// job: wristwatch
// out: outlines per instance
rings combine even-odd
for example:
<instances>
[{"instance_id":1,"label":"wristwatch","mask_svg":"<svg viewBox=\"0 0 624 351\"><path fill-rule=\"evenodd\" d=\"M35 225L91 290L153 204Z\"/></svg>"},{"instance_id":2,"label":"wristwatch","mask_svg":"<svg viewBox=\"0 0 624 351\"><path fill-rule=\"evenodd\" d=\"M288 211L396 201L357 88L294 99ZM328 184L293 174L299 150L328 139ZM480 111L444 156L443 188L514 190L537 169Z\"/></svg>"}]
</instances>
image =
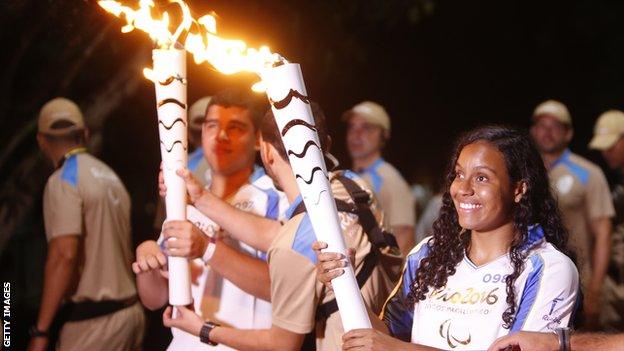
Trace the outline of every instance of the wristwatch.
<instances>
[{"instance_id":1,"label":"wristwatch","mask_svg":"<svg viewBox=\"0 0 624 351\"><path fill-rule=\"evenodd\" d=\"M559 327L554 330L554 331L557 335L559 343L559 350L562 351L570 351L571 348L570 343L570 338L572 330L571 328L567 327Z\"/></svg>"},{"instance_id":2,"label":"wristwatch","mask_svg":"<svg viewBox=\"0 0 624 351\"><path fill-rule=\"evenodd\" d=\"M43 331L38 329L36 325L32 325L29 329L28 331L29 335L31 338L40 337L49 337L49 332L47 331Z\"/></svg>"},{"instance_id":3,"label":"wristwatch","mask_svg":"<svg viewBox=\"0 0 624 351\"><path fill-rule=\"evenodd\" d=\"M210 333L215 327L219 327L221 325L212 322L210 321L206 321L202 327L200 331L199 337L201 342L207 344L211 346L215 346L219 344L215 342L210 339Z\"/></svg>"}]
</instances>

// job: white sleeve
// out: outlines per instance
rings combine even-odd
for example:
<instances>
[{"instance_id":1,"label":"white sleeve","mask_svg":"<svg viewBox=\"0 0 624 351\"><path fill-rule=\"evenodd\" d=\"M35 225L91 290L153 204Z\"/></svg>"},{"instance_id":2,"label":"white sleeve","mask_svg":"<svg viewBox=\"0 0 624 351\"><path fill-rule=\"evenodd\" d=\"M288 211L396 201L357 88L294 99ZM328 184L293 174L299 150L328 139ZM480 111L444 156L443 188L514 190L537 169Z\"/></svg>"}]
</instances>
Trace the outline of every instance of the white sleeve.
<instances>
[{"instance_id":1,"label":"white sleeve","mask_svg":"<svg viewBox=\"0 0 624 351\"><path fill-rule=\"evenodd\" d=\"M558 252L554 253L534 254L527 259L527 266L530 262L531 271L521 292L517 290L516 294L521 293L515 321L510 332L522 330L529 331L545 332L560 327L568 326L577 306L577 298L579 290L579 279L576 267L569 258Z\"/></svg>"}]
</instances>

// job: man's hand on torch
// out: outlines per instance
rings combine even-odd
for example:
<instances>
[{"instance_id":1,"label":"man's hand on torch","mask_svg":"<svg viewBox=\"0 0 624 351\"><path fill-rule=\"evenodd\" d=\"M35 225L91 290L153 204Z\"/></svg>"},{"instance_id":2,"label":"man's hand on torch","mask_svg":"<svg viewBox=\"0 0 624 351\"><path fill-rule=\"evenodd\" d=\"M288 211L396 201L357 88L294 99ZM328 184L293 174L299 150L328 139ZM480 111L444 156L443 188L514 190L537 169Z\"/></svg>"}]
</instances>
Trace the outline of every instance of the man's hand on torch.
<instances>
[{"instance_id":1,"label":"man's hand on torch","mask_svg":"<svg viewBox=\"0 0 624 351\"><path fill-rule=\"evenodd\" d=\"M189 198L190 203L195 203L204 193L206 191L202 185L193 175L187 168L186 168L176 170L177 175L184 179L186 186L187 194ZM164 198L166 195L167 189L165 184L161 164L161 168L159 172L158 183L159 181L159 195Z\"/></svg>"},{"instance_id":2,"label":"man's hand on torch","mask_svg":"<svg viewBox=\"0 0 624 351\"><path fill-rule=\"evenodd\" d=\"M317 280L324 284L329 290L332 290L331 280L345 273L343 267L347 267L348 263L344 254L332 252L324 252L320 251L328 247L327 243L318 241L313 243L312 247L316 254L318 262L316 267L317 269ZM355 250L348 248L349 259L353 267L355 264Z\"/></svg>"},{"instance_id":3,"label":"man's hand on torch","mask_svg":"<svg viewBox=\"0 0 624 351\"><path fill-rule=\"evenodd\" d=\"M186 257L190 259L201 258L207 250L210 240L199 228L188 221L166 221L163 227L163 235L165 239L165 245L166 253L171 256Z\"/></svg>"},{"instance_id":4,"label":"man's hand on torch","mask_svg":"<svg viewBox=\"0 0 624 351\"><path fill-rule=\"evenodd\" d=\"M148 240L139 245L136 250L136 261L132 263L132 268L135 274L140 274L150 272L158 269L164 277L168 276L166 269L167 259L156 242L152 240Z\"/></svg>"},{"instance_id":5,"label":"man's hand on torch","mask_svg":"<svg viewBox=\"0 0 624 351\"><path fill-rule=\"evenodd\" d=\"M201 328L204 322L201 317L192 310L186 307L182 306L176 306L176 317L172 317L174 307L170 306L166 308L163 314L163 323L166 327L173 328L177 328L187 332L196 336L199 336Z\"/></svg>"}]
</instances>

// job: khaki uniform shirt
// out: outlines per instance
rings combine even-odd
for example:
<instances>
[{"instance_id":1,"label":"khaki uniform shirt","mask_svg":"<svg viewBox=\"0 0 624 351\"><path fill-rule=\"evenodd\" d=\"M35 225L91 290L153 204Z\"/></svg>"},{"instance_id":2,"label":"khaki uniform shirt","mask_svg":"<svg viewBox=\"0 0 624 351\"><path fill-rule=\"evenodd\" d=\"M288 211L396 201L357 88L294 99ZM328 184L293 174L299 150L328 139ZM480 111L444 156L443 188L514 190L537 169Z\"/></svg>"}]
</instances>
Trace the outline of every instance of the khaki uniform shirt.
<instances>
[{"instance_id":1,"label":"khaki uniform shirt","mask_svg":"<svg viewBox=\"0 0 624 351\"><path fill-rule=\"evenodd\" d=\"M386 215L387 222L391 227L396 226L415 226L415 203L408 184L395 167L394 167L381 158L361 172L360 176L370 184L380 202L382 208Z\"/></svg>"},{"instance_id":2,"label":"khaki uniform shirt","mask_svg":"<svg viewBox=\"0 0 624 351\"><path fill-rule=\"evenodd\" d=\"M315 328L317 350L340 350L342 343L341 337L344 333L339 313L332 314L327 321L316 324L315 317L317 306L334 298L333 292L327 290L316 278L315 266L317 259L311 246L316 239L308 214L302 213L292 217L293 212L302 200L299 196L292 204L286 215L290 219L282 228L280 232L269 248L268 256L271 284L272 318L274 325L298 334L307 334ZM393 278L398 277L400 270L400 258L395 266L395 272L383 269L380 262L361 290L366 304L375 313L379 313L394 284ZM340 221L347 247L356 249L355 274L361 269L364 257L371 251L371 244L357 221L357 216L339 212ZM334 198L352 202L342 184L337 181L331 181ZM372 207L379 224L384 221L374 199ZM356 183L365 188L364 182L357 178ZM351 177L357 177L354 173L344 172Z\"/></svg>"},{"instance_id":3,"label":"khaki uniform shirt","mask_svg":"<svg viewBox=\"0 0 624 351\"><path fill-rule=\"evenodd\" d=\"M564 223L569 232L570 237L569 244L577 252L579 263L579 268L582 283L587 284L591 276L591 272L593 252L593 237L589 229L590 220L613 217L615 213L610 191L603 172L598 166L566 149L563 155L549 168L549 175L552 191L557 200L563 216Z\"/></svg>"},{"instance_id":4,"label":"khaki uniform shirt","mask_svg":"<svg viewBox=\"0 0 624 351\"><path fill-rule=\"evenodd\" d=\"M63 235L79 235L81 243L79 253L79 280L76 288L72 293L70 299L75 302L87 300L120 300L136 295L134 277L130 269L133 258L131 239L130 212L131 202L126 189L116 174L105 164L87 153L81 152L69 155L61 168L57 169L48 180L45 188L43 205L46 234L48 241Z\"/></svg>"},{"instance_id":5,"label":"khaki uniform shirt","mask_svg":"<svg viewBox=\"0 0 624 351\"><path fill-rule=\"evenodd\" d=\"M66 298L74 302L110 300L122 300L136 295L134 276L130 269L133 258L131 238L130 213L131 202L128 193L117 175L104 163L92 156L77 149L68 154L62 166L52 174L46 185L43 204L45 228L48 241L64 235L76 235L80 237L78 272L79 278L75 287ZM137 302L133 305L111 314L86 320L64 323L55 349L62 351L77 351L81 350L100 351L112 350L129 351L140 349L144 331L145 319L141 305Z\"/></svg>"}]
</instances>

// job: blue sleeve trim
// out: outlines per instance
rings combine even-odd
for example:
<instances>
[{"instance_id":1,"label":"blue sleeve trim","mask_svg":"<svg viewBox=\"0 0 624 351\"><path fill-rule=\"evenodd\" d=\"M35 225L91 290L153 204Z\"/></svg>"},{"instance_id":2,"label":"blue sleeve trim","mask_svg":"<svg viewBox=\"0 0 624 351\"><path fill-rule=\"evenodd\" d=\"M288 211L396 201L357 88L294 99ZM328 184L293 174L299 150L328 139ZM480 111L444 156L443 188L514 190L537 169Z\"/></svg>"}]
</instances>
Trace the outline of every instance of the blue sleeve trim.
<instances>
[{"instance_id":1,"label":"blue sleeve trim","mask_svg":"<svg viewBox=\"0 0 624 351\"><path fill-rule=\"evenodd\" d=\"M426 257L429 253L429 246L426 241L416 251L408 255L405 265L403 274L399 283L389 298L385 306L383 313L383 319L386 323L391 334L404 341L410 341L413 324L414 314L414 305L408 303L408 297L410 292L422 259Z\"/></svg>"},{"instance_id":2,"label":"blue sleeve trim","mask_svg":"<svg viewBox=\"0 0 624 351\"><path fill-rule=\"evenodd\" d=\"M292 247L294 251L308 258L313 264L317 264L317 258L315 253L312 248L312 244L316 241L316 237L308 214L306 212L296 232Z\"/></svg>"},{"instance_id":3,"label":"blue sleeve trim","mask_svg":"<svg viewBox=\"0 0 624 351\"><path fill-rule=\"evenodd\" d=\"M204 156L202 147L198 147L195 151L190 154L188 160L188 169L192 172L194 172L197 168Z\"/></svg>"},{"instance_id":4,"label":"blue sleeve trim","mask_svg":"<svg viewBox=\"0 0 624 351\"><path fill-rule=\"evenodd\" d=\"M522 329L527 318L533 307L541 285L541 281L544 274L544 262L542 258L538 253L529 258L532 264L533 268L527 279L522 293L516 318L510 331L510 333L516 332Z\"/></svg>"},{"instance_id":5,"label":"blue sleeve trim","mask_svg":"<svg viewBox=\"0 0 624 351\"><path fill-rule=\"evenodd\" d=\"M303 201L301 195L298 195L298 196L289 207L285 212L285 217L289 219L292 218L294 212L299 204Z\"/></svg>"},{"instance_id":6,"label":"blue sleeve trim","mask_svg":"<svg viewBox=\"0 0 624 351\"><path fill-rule=\"evenodd\" d=\"M62 171L61 175L61 179L76 188L78 181L78 164L77 155L74 154L65 160Z\"/></svg>"}]
</instances>

